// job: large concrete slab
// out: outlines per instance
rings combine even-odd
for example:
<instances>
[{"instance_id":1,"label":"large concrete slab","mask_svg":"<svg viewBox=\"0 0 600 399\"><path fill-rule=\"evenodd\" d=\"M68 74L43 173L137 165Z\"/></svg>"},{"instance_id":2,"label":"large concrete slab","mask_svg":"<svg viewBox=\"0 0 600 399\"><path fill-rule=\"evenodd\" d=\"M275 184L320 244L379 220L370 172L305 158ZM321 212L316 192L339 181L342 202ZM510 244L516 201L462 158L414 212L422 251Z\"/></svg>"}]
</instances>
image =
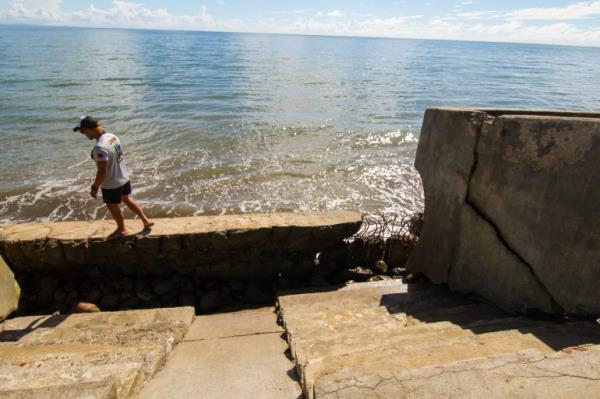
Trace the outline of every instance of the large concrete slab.
<instances>
[{"instance_id":1,"label":"large concrete slab","mask_svg":"<svg viewBox=\"0 0 600 399\"><path fill-rule=\"evenodd\" d=\"M195 341L257 334L276 333L282 334L284 330L277 324L277 316L273 307L267 307L263 308L244 310L219 314L197 316L191 326L188 333L185 337L185 341Z\"/></svg>"},{"instance_id":2,"label":"large concrete slab","mask_svg":"<svg viewBox=\"0 0 600 399\"><path fill-rule=\"evenodd\" d=\"M301 389L294 377L294 366L286 356L287 344L282 338L280 333L268 333L234 337L221 339L209 339L182 343L173 351L167 364L144 388L139 395L139 399L162 399L166 398L179 399L191 398L216 399L258 398L265 399L296 399L301 397Z\"/></svg>"},{"instance_id":3,"label":"large concrete slab","mask_svg":"<svg viewBox=\"0 0 600 399\"><path fill-rule=\"evenodd\" d=\"M477 293L509 311L517 313L572 313L597 317L600 313L600 295L595 282L600 279L600 216L596 209L600 199L600 185L596 184L600 171L597 159L600 152L600 114L583 114L551 111L452 109L427 109L420 137L415 164L423 179L425 196L425 210L422 234L407 263L410 270L423 272L435 283L447 283L455 291Z\"/></svg>"},{"instance_id":4,"label":"large concrete slab","mask_svg":"<svg viewBox=\"0 0 600 399\"><path fill-rule=\"evenodd\" d=\"M441 290L431 285L407 284L399 280L390 280L383 284L379 282L371 283L355 283L343 289L331 291L302 293L288 292L281 292L277 300L278 312L282 316L284 324L311 313L331 311L342 309L351 309L368 308L420 301L424 299L439 296Z\"/></svg>"},{"instance_id":5,"label":"large concrete slab","mask_svg":"<svg viewBox=\"0 0 600 399\"><path fill-rule=\"evenodd\" d=\"M12 365L0 364L0 387L0 397L4 398L4 394L9 392L17 397L20 392L25 398L29 392L41 392L45 390L50 392L54 389L62 389L67 397L73 397L88 398L90 385L95 388L100 388L95 382L102 382L101 386L107 388L113 385L116 389L115 398L124 399L138 392L144 384L144 372L140 363L123 363L115 364L96 365L92 364L74 365L63 367L56 367L56 364L36 364L34 368L26 365ZM111 392L110 388L105 390ZM101 392L106 391L101 388Z\"/></svg>"},{"instance_id":6,"label":"large concrete slab","mask_svg":"<svg viewBox=\"0 0 600 399\"><path fill-rule=\"evenodd\" d=\"M7 320L0 325L0 331L32 330L38 328L47 328L51 327L72 328L106 327L113 326L121 327L126 326L134 326L141 327L146 324L161 322L180 322L185 325L190 325L194 319L195 315L195 311L193 307L178 307L174 308L163 308L107 312L41 316L28 316Z\"/></svg>"},{"instance_id":7,"label":"large concrete slab","mask_svg":"<svg viewBox=\"0 0 600 399\"><path fill-rule=\"evenodd\" d=\"M16 342L20 346L28 346L77 343L128 346L162 346L166 352L170 352L174 346L181 342L189 326L179 322L156 322L153 323L129 326L114 326L102 327L98 326L82 328L66 328L62 327L46 328L38 328L28 333L16 332L15 338L20 337ZM0 334L2 340L10 334L6 331Z\"/></svg>"},{"instance_id":8,"label":"large concrete slab","mask_svg":"<svg viewBox=\"0 0 600 399\"><path fill-rule=\"evenodd\" d=\"M135 347L122 347L111 345L96 345L73 343L69 344L60 344L29 346L24 347L9 345L3 345L0 354L0 365L9 366L20 366L23 373L29 368L34 369L45 367L49 369L66 370L73 367L91 365L135 363L142 365L146 379L150 377L164 364L166 358L166 351L161 346ZM6 378L13 379L8 374Z\"/></svg>"},{"instance_id":9,"label":"large concrete slab","mask_svg":"<svg viewBox=\"0 0 600 399\"><path fill-rule=\"evenodd\" d=\"M597 397L600 390L600 347L581 347L575 350L546 354L536 350L529 350L424 368L412 369L396 373L392 372L381 375L366 374L353 380L325 380L318 382L314 389L315 397L321 399L396 399L403 398L420 399L441 397L451 399L474 399L487 398L494 399L515 398L519 399L540 398L573 399Z\"/></svg>"},{"instance_id":10,"label":"large concrete slab","mask_svg":"<svg viewBox=\"0 0 600 399\"><path fill-rule=\"evenodd\" d=\"M19 280L24 279L34 273L66 273L75 271L85 274L110 269L128 273L156 273L176 270L180 272L193 272L197 275L215 276L220 277L271 278L281 273L292 276L309 272L301 270L305 260L312 260L316 253L338 244L345 238L356 232L361 225L361 213L348 211L254 214L155 219L155 225L151 231L142 231L139 222L128 221L128 226L135 234L121 240L107 241L106 237L114 228L114 221L40 223L9 225L0 225L0 251ZM296 258L300 260L298 264L288 261Z\"/></svg>"},{"instance_id":11,"label":"large concrete slab","mask_svg":"<svg viewBox=\"0 0 600 399\"><path fill-rule=\"evenodd\" d=\"M441 289L434 289L423 286L413 291L410 286L398 281L376 286L365 284L353 284L352 289L340 291L291 294L279 298L279 312L283 319L290 348L306 398L413 398L402 379L409 372L419 376L424 375L429 367L444 370L445 366L458 362L487 363L486 359L501 356L513 356L514 352L534 350L535 354L550 355L558 351L600 344L600 325L589 321L561 323L511 316L494 306ZM408 379L406 383L414 385L421 398L444 397L444 379L440 379L440 385L430 386L428 380ZM588 389L593 385L576 385L579 376L568 381L567 386ZM522 398L537 397L537 391L524 389ZM462 382L455 384L458 393L469 388ZM467 374L464 381L476 381L472 374ZM554 374L552 384L558 384L561 377ZM318 306L322 298L324 302L323 310ZM502 382L492 376L494 384ZM386 386L386 391L380 391L380 386ZM518 370L528 371L525 366Z\"/></svg>"},{"instance_id":12,"label":"large concrete slab","mask_svg":"<svg viewBox=\"0 0 600 399\"><path fill-rule=\"evenodd\" d=\"M28 398L57 397L57 392L64 391L64 397L93 398L127 398L138 392L146 381L152 377L165 362L168 354L183 338L194 317L194 309L190 307L155 309L60 316L36 316L11 319L0 324L0 397Z\"/></svg>"},{"instance_id":13,"label":"large concrete slab","mask_svg":"<svg viewBox=\"0 0 600 399\"><path fill-rule=\"evenodd\" d=\"M95 381L80 382L62 383L64 384L56 383L50 386L36 387L27 387L27 386L12 388L4 387L0 387L0 397L3 399L100 399L119 399L116 384L112 378Z\"/></svg>"}]
</instances>

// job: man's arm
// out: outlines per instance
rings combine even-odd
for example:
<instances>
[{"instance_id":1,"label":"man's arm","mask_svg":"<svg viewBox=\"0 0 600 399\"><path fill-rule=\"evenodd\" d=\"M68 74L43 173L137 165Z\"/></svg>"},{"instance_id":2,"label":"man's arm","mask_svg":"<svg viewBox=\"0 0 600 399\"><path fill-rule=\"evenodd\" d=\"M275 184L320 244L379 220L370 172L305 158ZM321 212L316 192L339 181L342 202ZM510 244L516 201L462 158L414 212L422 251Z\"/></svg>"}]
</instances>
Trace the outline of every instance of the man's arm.
<instances>
[{"instance_id":1,"label":"man's arm","mask_svg":"<svg viewBox=\"0 0 600 399\"><path fill-rule=\"evenodd\" d=\"M90 192L90 196L97 199L97 193L100 186L106 177L107 173L108 161L97 161L97 171L95 179Z\"/></svg>"}]
</instances>

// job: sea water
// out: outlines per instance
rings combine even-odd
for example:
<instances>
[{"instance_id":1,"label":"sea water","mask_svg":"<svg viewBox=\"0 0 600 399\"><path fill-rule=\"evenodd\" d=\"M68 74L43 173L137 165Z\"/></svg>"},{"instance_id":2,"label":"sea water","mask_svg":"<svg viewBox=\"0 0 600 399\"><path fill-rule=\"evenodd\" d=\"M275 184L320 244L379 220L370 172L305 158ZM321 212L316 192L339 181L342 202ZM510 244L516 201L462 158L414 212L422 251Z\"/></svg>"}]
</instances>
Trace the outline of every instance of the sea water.
<instances>
[{"instance_id":1,"label":"sea water","mask_svg":"<svg viewBox=\"0 0 600 399\"><path fill-rule=\"evenodd\" d=\"M558 109L600 112L600 48L469 42L257 34L0 26L0 222L75 220L108 217L102 202L88 197L96 168L89 155L92 143L72 129L81 115L92 114L122 140L135 196L152 217L249 212L355 209L368 213L407 214L423 209L422 181L413 166L424 110L434 106Z\"/></svg>"}]
</instances>

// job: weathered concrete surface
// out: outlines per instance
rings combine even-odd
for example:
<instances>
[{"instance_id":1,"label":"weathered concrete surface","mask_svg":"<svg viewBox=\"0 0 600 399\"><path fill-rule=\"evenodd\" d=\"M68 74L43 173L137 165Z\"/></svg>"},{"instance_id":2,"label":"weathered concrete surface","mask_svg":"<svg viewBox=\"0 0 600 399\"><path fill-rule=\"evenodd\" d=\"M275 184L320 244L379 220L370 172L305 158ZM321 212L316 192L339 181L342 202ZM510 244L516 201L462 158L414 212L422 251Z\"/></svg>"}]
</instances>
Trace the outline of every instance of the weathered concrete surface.
<instances>
[{"instance_id":1,"label":"weathered concrete surface","mask_svg":"<svg viewBox=\"0 0 600 399\"><path fill-rule=\"evenodd\" d=\"M197 341L211 339L220 339L232 337L257 334L276 333L282 334L284 330L277 324L277 320L274 308L269 307L254 309L211 315L197 316L191 325L185 339L187 341Z\"/></svg>"},{"instance_id":2,"label":"weathered concrete surface","mask_svg":"<svg viewBox=\"0 0 600 399\"><path fill-rule=\"evenodd\" d=\"M13 388L0 388L0 397L3 399L79 399L83 398L88 399L117 399L118 397L116 384L113 378L108 379L103 379L96 381L55 383L53 385L41 387L30 387L24 386Z\"/></svg>"},{"instance_id":3,"label":"weathered concrete surface","mask_svg":"<svg viewBox=\"0 0 600 399\"><path fill-rule=\"evenodd\" d=\"M18 307L20 295L20 288L14 277L14 275L1 256L0 257L0 322L17 309Z\"/></svg>"},{"instance_id":4,"label":"weathered concrete surface","mask_svg":"<svg viewBox=\"0 0 600 399\"><path fill-rule=\"evenodd\" d=\"M29 398L58 397L58 392L63 391L64 397L115 398L128 398L140 391L145 383L163 366L170 351L182 340L194 317L194 308L173 308L59 316L36 316L10 319L0 325L0 397Z\"/></svg>"},{"instance_id":5,"label":"weathered concrete surface","mask_svg":"<svg viewBox=\"0 0 600 399\"><path fill-rule=\"evenodd\" d=\"M30 332L38 328L50 327L71 328L110 327L139 327L148 324L164 322L182 323L189 326L194 319L195 312L193 307L177 307L175 308L166 308L124 311L78 314L38 316L29 316L6 320L0 326L0 332L20 330Z\"/></svg>"},{"instance_id":6,"label":"weathered concrete surface","mask_svg":"<svg viewBox=\"0 0 600 399\"><path fill-rule=\"evenodd\" d=\"M135 234L122 240L107 241L106 237L114 228L114 221L43 223L11 225L0 225L0 251L19 280L33 274L78 273L99 275L110 269L128 273L160 273L175 270L179 272L194 272L197 276L236 277L259 279L271 278L281 273L292 277L307 274L313 265L309 262L316 253L335 245L358 230L361 223L361 215L356 212L344 211L323 212L257 214L192 217L155 220L155 225L149 233L142 231L139 222L128 220L128 227Z\"/></svg>"},{"instance_id":7,"label":"weathered concrete surface","mask_svg":"<svg viewBox=\"0 0 600 399\"><path fill-rule=\"evenodd\" d=\"M539 311L553 313L600 314L600 292L595 285L600 278L600 213L595 209L600 201L600 185L596 184L600 166L595 160L600 152L600 114L585 114L538 111L431 109L425 115L415 164L424 181L425 199L425 213L422 235L409 260L409 269L424 273L436 283L447 282L453 290L478 293L511 312Z\"/></svg>"},{"instance_id":8,"label":"weathered concrete surface","mask_svg":"<svg viewBox=\"0 0 600 399\"><path fill-rule=\"evenodd\" d=\"M293 363L284 355L288 347L277 324L273 307L208 316L198 316L183 343L176 348L164 369L155 376L145 387L138 397L142 399L163 398L188 398L223 399L231 398L298 399L301 395L301 389L294 377ZM229 330L225 328L228 324L233 327Z\"/></svg>"},{"instance_id":9,"label":"weathered concrete surface","mask_svg":"<svg viewBox=\"0 0 600 399\"><path fill-rule=\"evenodd\" d=\"M495 399L514 398L520 399L539 398L575 399L596 397L600 389L600 347L592 346L570 351L547 354L533 349L483 358L397 372L386 372L379 375L364 375L354 380L319 382L315 388L315 396L322 399L347 399L354 398L377 399L395 399L402 398L421 399L442 397L452 399L470 399L491 398Z\"/></svg>"},{"instance_id":10,"label":"weathered concrete surface","mask_svg":"<svg viewBox=\"0 0 600 399\"><path fill-rule=\"evenodd\" d=\"M566 384L558 389L559 397L592 397L598 392L600 351L595 349L600 342L600 326L594 322L552 323L511 316L492 306L476 302L441 289L414 288L409 284L396 280L385 285L353 284L351 290L343 291L291 294L279 298L279 313L283 320L291 350L306 398L405 398L460 397L461 393L469 397L520 397L524 398L545 397L539 394L549 391L540 386L547 377L549 385L559 387L564 380ZM595 350L584 356L567 357L583 347ZM326 305L324 310L310 304L322 301ZM517 383L519 377L528 382L531 377L532 385ZM541 367L537 360L565 358L561 361L543 360ZM545 365L553 370L544 373ZM460 378L454 376L455 369Z\"/></svg>"}]
</instances>

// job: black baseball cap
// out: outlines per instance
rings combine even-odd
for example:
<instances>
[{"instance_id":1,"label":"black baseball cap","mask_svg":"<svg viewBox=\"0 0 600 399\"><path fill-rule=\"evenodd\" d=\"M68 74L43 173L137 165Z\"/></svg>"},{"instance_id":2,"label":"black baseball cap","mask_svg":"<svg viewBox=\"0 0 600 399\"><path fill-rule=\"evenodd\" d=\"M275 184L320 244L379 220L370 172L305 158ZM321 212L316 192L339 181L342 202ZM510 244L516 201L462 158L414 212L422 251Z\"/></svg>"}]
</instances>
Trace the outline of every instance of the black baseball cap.
<instances>
[{"instance_id":1,"label":"black baseball cap","mask_svg":"<svg viewBox=\"0 0 600 399\"><path fill-rule=\"evenodd\" d=\"M74 132L80 131L83 128L97 128L99 125L98 121L94 117L85 115L86 116L81 116L79 121L78 123L73 129Z\"/></svg>"}]
</instances>

